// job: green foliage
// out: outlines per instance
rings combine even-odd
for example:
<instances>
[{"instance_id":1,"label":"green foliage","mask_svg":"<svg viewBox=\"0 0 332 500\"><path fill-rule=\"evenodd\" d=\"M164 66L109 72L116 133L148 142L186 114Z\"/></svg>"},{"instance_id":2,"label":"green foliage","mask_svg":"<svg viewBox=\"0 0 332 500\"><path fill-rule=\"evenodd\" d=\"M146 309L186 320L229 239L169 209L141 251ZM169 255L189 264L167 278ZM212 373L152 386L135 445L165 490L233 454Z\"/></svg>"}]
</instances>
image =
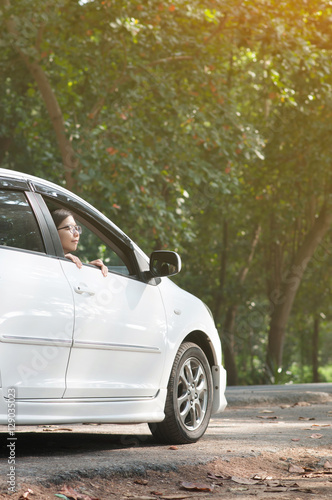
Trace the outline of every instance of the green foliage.
<instances>
[{"instance_id":1,"label":"green foliage","mask_svg":"<svg viewBox=\"0 0 332 500\"><path fill-rule=\"evenodd\" d=\"M1 86L0 163L2 167L26 171L65 185L65 172L50 118L33 76L27 69L22 53L41 67L51 85L62 112L66 136L74 147L80 165L74 173L75 190L117 223L149 253L154 248L171 248L181 252L184 272L175 281L201 297L215 311L218 328L223 329L227 308L236 303L235 348L240 382L255 383L262 380L269 320L273 304L272 296L324 203L329 198L331 185L330 144L332 107L331 42L330 22L332 9L328 0L209 0L140 1L130 0L23 0L16 2L7 0L0 9L0 82ZM310 322L323 296L326 321L321 334L326 341L331 318L326 278L331 261L317 258L308 270L289 325L283 373L296 363L309 367L308 353L299 361L297 356L304 324L307 336L311 336ZM260 241L250 263L248 277L241 284L238 277L248 262L254 232L259 225L261 229ZM324 350L324 364L331 362ZM9 29L13 20L16 32Z\"/></svg>"}]
</instances>

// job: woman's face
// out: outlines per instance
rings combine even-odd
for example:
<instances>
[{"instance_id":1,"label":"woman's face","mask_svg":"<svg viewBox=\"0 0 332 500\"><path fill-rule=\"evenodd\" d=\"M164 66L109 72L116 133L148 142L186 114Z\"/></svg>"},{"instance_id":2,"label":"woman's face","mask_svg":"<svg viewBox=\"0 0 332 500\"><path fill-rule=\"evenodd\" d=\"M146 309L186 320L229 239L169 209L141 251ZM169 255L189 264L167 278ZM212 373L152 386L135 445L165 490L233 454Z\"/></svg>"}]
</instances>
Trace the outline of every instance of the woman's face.
<instances>
[{"instance_id":1,"label":"woman's face","mask_svg":"<svg viewBox=\"0 0 332 500\"><path fill-rule=\"evenodd\" d=\"M58 232L64 252L65 254L76 251L79 240L80 235L75 229L74 231L74 226L76 226L76 222L72 216L68 216L67 218L63 220L58 229Z\"/></svg>"}]
</instances>

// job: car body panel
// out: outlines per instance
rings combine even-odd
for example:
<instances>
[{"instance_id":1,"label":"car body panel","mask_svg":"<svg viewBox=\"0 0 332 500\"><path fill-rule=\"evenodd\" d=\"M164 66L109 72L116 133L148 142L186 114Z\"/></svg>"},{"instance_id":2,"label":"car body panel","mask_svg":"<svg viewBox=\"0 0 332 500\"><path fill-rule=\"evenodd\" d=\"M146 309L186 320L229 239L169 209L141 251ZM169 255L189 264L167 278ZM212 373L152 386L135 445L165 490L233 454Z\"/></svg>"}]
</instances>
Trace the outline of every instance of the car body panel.
<instances>
[{"instance_id":1,"label":"car body panel","mask_svg":"<svg viewBox=\"0 0 332 500\"><path fill-rule=\"evenodd\" d=\"M0 269L0 287L6 293L1 293L0 310L0 364L3 388L16 387L16 398L39 398L62 397L65 389L65 376L71 347L74 322L74 308L72 292L58 260L41 254L25 252L7 248L1 248Z\"/></svg>"},{"instance_id":2,"label":"car body panel","mask_svg":"<svg viewBox=\"0 0 332 500\"><path fill-rule=\"evenodd\" d=\"M106 398L98 399L91 398L87 399L76 398L74 399L28 399L15 401L15 425L22 425L62 424L75 423L107 423L130 424L161 422L165 417L164 411L166 396L166 390L160 390L154 398L118 398L110 399ZM12 401L12 393L8 393L6 390L0 389L0 424L7 424L8 400Z\"/></svg>"},{"instance_id":3,"label":"car body panel","mask_svg":"<svg viewBox=\"0 0 332 500\"><path fill-rule=\"evenodd\" d=\"M164 308L158 288L128 277L109 273L107 277L103 277L99 269L91 266L84 266L79 270L74 263L62 261L63 268L74 293L75 309L75 325L73 343L66 378L66 391L64 397L68 398L79 397L153 397L158 391L164 366L167 328Z\"/></svg>"}]
</instances>

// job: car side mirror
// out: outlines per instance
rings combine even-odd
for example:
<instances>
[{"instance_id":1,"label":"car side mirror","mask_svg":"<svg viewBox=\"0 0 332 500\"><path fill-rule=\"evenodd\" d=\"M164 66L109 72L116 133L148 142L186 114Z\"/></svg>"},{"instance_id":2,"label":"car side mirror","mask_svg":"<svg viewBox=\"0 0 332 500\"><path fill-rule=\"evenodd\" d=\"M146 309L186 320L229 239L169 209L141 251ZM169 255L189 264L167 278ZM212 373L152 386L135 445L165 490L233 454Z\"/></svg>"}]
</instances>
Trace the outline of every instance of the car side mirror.
<instances>
[{"instance_id":1,"label":"car side mirror","mask_svg":"<svg viewBox=\"0 0 332 500\"><path fill-rule=\"evenodd\" d=\"M153 251L150 257L150 275L153 277L160 277L171 276L176 274L180 272L181 268L181 259L179 255L175 252L169 251Z\"/></svg>"}]
</instances>

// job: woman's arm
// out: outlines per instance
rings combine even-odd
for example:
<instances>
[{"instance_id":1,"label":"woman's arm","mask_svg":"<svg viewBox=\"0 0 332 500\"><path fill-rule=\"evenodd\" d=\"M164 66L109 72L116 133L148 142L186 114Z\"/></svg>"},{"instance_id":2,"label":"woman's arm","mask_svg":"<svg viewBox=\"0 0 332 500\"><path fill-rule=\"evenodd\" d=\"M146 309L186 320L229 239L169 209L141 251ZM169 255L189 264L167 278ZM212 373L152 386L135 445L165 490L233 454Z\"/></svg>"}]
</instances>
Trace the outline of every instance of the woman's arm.
<instances>
[{"instance_id":1,"label":"woman's arm","mask_svg":"<svg viewBox=\"0 0 332 500\"><path fill-rule=\"evenodd\" d=\"M88 263L90 264L101 268L101 272L105 278L108 274L108 270L107 265L106 267L101 259L97 259L90 262ZM82 268L82 264L83 265L81 261L78 257L73 255L69 253L65 254L65 257L75 263L78 268Z\"/></svg>"},{"instance_id":2,"label":"woman's arm","mask_svg":"<svg viewBox=\"0 0 332 500\"><path fill-rule=\"evenodd\" d=\"M107 265L106 267L101 259L96 259L96 260L89 262L89 264L94 265L101 268L101 271L104 277L106 277L108 273L108 270Z\"/></svg>"}]
</instances>

